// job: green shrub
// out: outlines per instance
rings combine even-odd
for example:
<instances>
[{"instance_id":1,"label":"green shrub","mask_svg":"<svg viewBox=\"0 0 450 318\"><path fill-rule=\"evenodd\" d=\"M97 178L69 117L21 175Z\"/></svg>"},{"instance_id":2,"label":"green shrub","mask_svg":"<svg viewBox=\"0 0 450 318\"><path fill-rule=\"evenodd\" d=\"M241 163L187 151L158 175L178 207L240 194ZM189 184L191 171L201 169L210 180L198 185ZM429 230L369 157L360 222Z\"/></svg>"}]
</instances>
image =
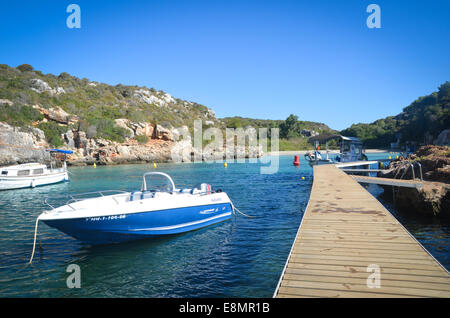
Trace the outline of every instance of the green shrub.
<instances>
[{"instance_id":1,"label":"green shrub","mask_svg":"<svg viewBox=\"0 0 450 318\"><path fill-rule=\"evenodd\" d=\"M62 146L64 143L61 137L61 134L65 133L67 131L67 127L65 127L61 126L54 122L42 122L44 123L40 123L37 127L43 131L46 137L48 143L53 146L58 147Z\"/></svg>"},{"instance_id":2,"label":"green shrub","mask_svg":"<svg viewBox=\"0 0 450 318\"><path fill-rule=\"evenodd\" d=\"M133 138L141 144L144 144L148 142L149 140L148 136L144 135L138 135L140 136L135 136L137 137Z\"/></svg>"},{"instance_id":3,"label":"green shrub","mask_svg":"<svg viewBox=\"0 0 450 318\"><path fill-rule=\"evenodd\" d=\"M0 104L0 121L8 123L13 126L22 127L31 125L33 122L42 120L43 116L40 112L31 107L20 104L16 104L11 105L5 104Z\"/></svg>"},{"instance_id":4,"label":"green shrub","mask_svg":"<svg viewBox=\"0 0 450 318\"><path fill-rule=\"evenodd\" d=\"M109 140L120 142L124 142L125 138L130 136L129 131L124 128L117 126L113 120L109 118L90 118L86 120L88 124L96 127L96 136L99 138L103 138Z\"/></svg>"},{"instance_id":5,"label":"green shrub","mask_svg":"<svg viewBox=\"0 0 450 318\"><path fill-rule=\"evenodd\" d=\"M313 148L312 144L308 143L307 140L309 138L305 138L297 137L299 138L295 138L285 139L283 138L279 139L279 150L281 151L285 151L304 150L313 149ZM270 148L267 150L270 151Z\"/></svg>"},{"instance_id":6,"label":"green shrub","mask_svg":"<svg viewBox=\"0 0 450 318\"><path fill-rule=\"evenodd\" d=\"M31 65L27 64L24 64L17 66L17 70L18 69L23 72L29 71L33 71L34 68Z\"/></svg>"}]
</instances>

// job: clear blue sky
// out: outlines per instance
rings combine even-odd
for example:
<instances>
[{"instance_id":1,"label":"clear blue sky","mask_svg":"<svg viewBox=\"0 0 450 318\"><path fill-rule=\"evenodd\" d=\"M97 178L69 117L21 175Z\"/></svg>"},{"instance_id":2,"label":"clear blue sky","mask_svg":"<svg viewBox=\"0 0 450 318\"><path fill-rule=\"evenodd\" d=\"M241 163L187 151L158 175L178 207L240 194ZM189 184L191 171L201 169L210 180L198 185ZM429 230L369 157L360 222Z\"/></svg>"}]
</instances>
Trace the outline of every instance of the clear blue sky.
<instances>
[{"instance_id":1,"label":"clear blue sky","mask_svg":"<svg viewBox=\"0 0 450 318\"><path fill-rule=\"evenodd\" d=\"M264 119L284 119L293 112L302 120L321 121L336 129L342 129L358 122L370 122L383 117L397 114L415 99L435 91L440 84L450 79L450 1L350 0L335 1L309 0L282 1L213 0L103 1L0 1L0 62L13 66L28 63L45 73L58 74L62 72L114 85L119 83L152 87L166 91L176 97L198 102L212 108L219 117L236 115ZM66 28L66 8L71 2L81 6L81 30ZM366 6L376 2L381 8L381 29L369 29L366 25Z\"/></svg>"}]
</instances>

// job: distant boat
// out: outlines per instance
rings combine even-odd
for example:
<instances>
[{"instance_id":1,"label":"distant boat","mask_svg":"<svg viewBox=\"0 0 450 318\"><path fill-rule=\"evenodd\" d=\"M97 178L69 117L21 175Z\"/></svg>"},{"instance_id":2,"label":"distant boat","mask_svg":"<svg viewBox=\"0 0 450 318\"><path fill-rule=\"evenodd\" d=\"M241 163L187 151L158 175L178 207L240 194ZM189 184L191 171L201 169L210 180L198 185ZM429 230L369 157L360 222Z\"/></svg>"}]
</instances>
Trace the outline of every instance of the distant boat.
<instances>
[{"instance_id":1,"label":"distant boat","mask_svg":"<svg viewBox=\"0 0 450 318\"><path fill-rule=\"evenodd\" d=\"M141 190L130 192L112 190L71 196L72 199L62 206L55 208L49 205L52 209L41 214L37 220L57 229L81 241L93 244L105 244L186 232L228 220L232 217L233 206L227 194L219 190L213 193L210 185L203 183L191 189L177 189L169 175L161 172L149 172L144 174ZM107 195L113 191L115 194Z\"/></svg>"},{"instance_id":2,"label":"distant boat","mask_svg":"<svg viewBox=\"0 0 450 318\"><path fill-rule=\"evenodd\" d=\"M51 184L69 180L66 163L65 159L66 159L65 155L73 152L71 150L49 149L52 160L49 169L45 164L37 163L29 163L4 167L0 167L0 190L6 190L24 188L33 188L39 186ZM65 154L64 155L62 167L57 168L53 166L55 157L54 155L59 153Z\"/></svg>"},{"instance_id":3,"label":"distant boat","mask_svg":"<svg viewBox=\"0 0 450 318\"><path fill-rule=\"evenodd\" d=\"M314 144L314 151L311 151L305 154L305 159L312 165L339 163L361 161L367 161L368 159L364 152L363 145L359 139L355 137L348 137L336 134L331 135L320 135L309 138L307 141ZM340 152L333 158L331 158L328 147L328 142L331 140L338 140L340 148ZM320 147L321 143L326 145L325 153L321 154Z\"/></svg>"}]
</instances>

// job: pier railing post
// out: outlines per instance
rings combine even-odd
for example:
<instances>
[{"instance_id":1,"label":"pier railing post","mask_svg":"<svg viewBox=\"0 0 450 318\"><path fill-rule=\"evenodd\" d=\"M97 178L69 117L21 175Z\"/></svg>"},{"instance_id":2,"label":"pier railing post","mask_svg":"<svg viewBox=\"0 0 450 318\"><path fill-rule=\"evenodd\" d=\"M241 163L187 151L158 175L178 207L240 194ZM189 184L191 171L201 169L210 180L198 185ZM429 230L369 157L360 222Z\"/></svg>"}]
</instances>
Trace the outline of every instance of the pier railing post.
<instances>
[{"instance_id":1,"label":"pier railing post","mask_svg":"<svg viewBox=\"0 0 450 318\"><path fill-rule=\"evenodd\" d=\"M411 168L412 172L412 179L415 180L415 176L414 165L413 163L410 163Z\"/></svg>"},{"instance_id":2,"label":"pier railing post","mask_svg":"<svg viewBox=\"0 0 450 318\"><path fill-rule=\"evenodd\" d=\"M419 167L420 176L420 180L423 181L423 177L422 166L419 162L414 162L415 165L416 163Z\"/></svg>"}]
</instances>

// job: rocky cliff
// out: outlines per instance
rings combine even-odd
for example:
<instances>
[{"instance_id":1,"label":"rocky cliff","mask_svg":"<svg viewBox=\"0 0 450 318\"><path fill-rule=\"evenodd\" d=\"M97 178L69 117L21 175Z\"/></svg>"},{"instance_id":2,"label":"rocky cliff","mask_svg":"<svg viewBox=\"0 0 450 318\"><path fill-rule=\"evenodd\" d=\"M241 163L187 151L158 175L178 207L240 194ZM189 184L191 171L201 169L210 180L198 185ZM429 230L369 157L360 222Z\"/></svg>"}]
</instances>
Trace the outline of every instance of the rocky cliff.
<instances>
[{"instance_id":1,"label":"rocky cliff","mask_svg":"<svg viewBox=\"0 0 450 318\"><path fill-rule=\"evenodd\" d=\"M195 120L200 120L205 127L224 128L224 123L217 119L213 110L197 103L175 98L165 92L145 87L118 85L114 86L82 79L62 73L58 76L50 74L45 75L28 65L15 68L0 64L0 165L40 161L47 157L46 148L57 147L74 150L74 154L69 157L69 164L82 165L96 163L109 164L148 162L191 161L199 150L194 149L191 138L184 133L181 139L179 130L192 131ZM235 157L258 157L262 155L261 146L238 148L233 152ZM208 159L210 154L221 151L210 147L207 155L204 159Z\"/></svg>"}]
</instances>

